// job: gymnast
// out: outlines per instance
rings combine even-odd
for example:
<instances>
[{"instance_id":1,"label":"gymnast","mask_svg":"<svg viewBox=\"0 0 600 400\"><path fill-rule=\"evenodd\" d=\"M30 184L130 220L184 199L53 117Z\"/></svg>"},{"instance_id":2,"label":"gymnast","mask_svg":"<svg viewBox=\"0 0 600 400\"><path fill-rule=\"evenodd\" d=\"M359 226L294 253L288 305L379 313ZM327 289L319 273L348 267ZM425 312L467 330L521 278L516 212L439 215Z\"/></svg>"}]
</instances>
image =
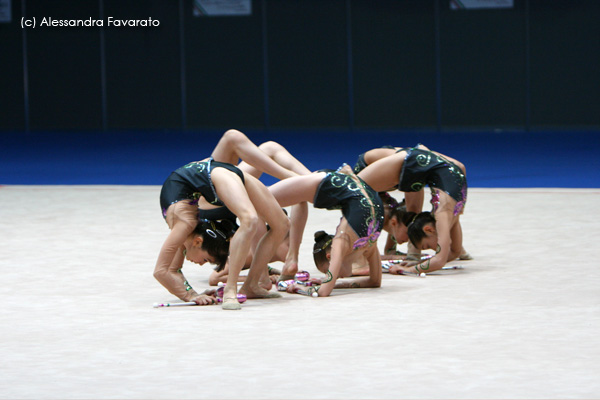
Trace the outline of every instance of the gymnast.
<instances>
[{"instance_id":1,"label":"gymnast","mask_svg":"<svg viewBox=\"0 0 600 400\"><path fill-rule=\"evenodd\" d=\"M406 226L407 234L410 238L411 226L416 222L420 223L411 229L423 230L423 237L413 234L415 241L411 244L420 250L431 248L436 251L436 255L426 260L408 261L390 270L391 273L398 273L400 269L406 272L419 273L440 270L447 262L455 259L463 252L460 216L463 212L467 197L467 182L464 166L455 160L436 152L418 148L399 149L393 154L375 161L357 175L377 191L388 191L396 188L407 193L420 191L427 185L431 190L432 218L423 224L426 213L422 216L414 215Z\"/></svg>"},{"instance_id":2,"label":"gymnast","mask_svg":"<svg viewBox=\"0 0 600 400\"><path fill-rule=\"evenodd\" d=\"M387 145L379 148L372 149L359 155L353 170L357 174L369 165L378 160L393 154L399 151L408 148L396 147ZM418 213L422 211L424 196L423 190L417 192L405 193L406 200L403 202L407 211ZM408 238L406 229L404 229L402 241L398 242L396 236L388 234L386 242L384 255L404 255L396 250L396 245L407 242ZM408 242L408 254L406 258L413 261L420 259L420 250L413 247L411 242ZM463 248L458 258L461 260L473 260L472 256ZM444 156L450 161L460 168L466 174L465 166L460 162L452 158ZM415 148L423 150L431 150L424 145L419 143Z\"/></svg>"},{"instance_id":3,"label":"gymnast","mask_svg":"<svg viewBox=\"0 0 600 400\"><path fill-rule=\"evenodd\" d=\"M387 192L380 192L379 194L382 199L384 207L384 222L383 231L388 232L383 254L381 256L382 260L396 260L406 258L407 254L397 250L397 245L407 242L408 238L400 240L400 236L397 240L395 233L394 233L398 226L402 223L402 219L397 217L398 212L406 212L406 203L404 199L400 202L399 202Z\"/></svg>"},{"instance_id":4,"label":"gymnast","mask_svg":"<svg viewBox=\"0 0 600 400\"><path fill-rule=\"evenodd\" d=\"M385 192L380 192L379 195L382 199L384 207L384 218L383 231L387 231L390 237L397 238L397 242L404 243L408 241L408 235L405 227L410 223L416 214L411 212L407 212L403 203L398 203L390 196ZM313 250L313 256L315 265L319 271L326 273L328 266L327 262L330 257L331 247L331 243L333 236L324 231L317 231L314 237L315 242ZM351 275L345 275L342 277L369 275L369 266L365 259L358 259L353 262L351 270L346 270L345 273ZM386 260L401 259L396 255L388 255L382 254L381 259Z\"/></svg>"},{"instance_id":5,"label":"gymnast","mask_svg":"<svg viewBox=\"0 0 600 400\"><path fill-rule=\"evenodd\" d=\"M202 265L207 262L225 264L224 249L231 248L229 255L229 275L231 280L236 281L250 251L251 243L261 219L270 226L270 230L264 234L256 247L247 278L239 292L250 298L280 297L279 293L272 293L259 285L260 276L267 274L267 264L288 232L290 222L269 190L256 178L234 166L241 159L261 170L280 179L289 178L298 174L273 161L242 133L236 130L228 130L221 138L209 158L187 164L173 172L164 183L160 195L160 200L163 216L171 230L159 253L153 276L174 295L186 302L193 301L200 305L216 304L216 298L209 293L198 294L187 282L181 271L184 259ZM213 206L227 207L240 221L239 227L232 236L215 223L198 224L198 200L201 196ZM226 310L237 310L242 308L237 299L237 285L227 285L224 292L222 308ZM215 251L213 241L206 239L210 236L219 243L219 250Z\"/></svg>"},{"instance_id":6,"label":"gymnast","mask_svg":"<svg viewBox=\"0 0 600 400\"><path fill-rule=\"evenodd\" d=\"M327 275L331 258L331 254L332 242L335 236L321 230L314 233L313 257L316 268L322 273ZM337 278L345 278L353 276L370 276L370 269L367 261L364 257L360 258L358 258L350 263L344 264ZM316 283L321 283L321 280L317 278L311 278L311 282Z\"/></svg>"},{"instance_id":7,"label":"gymnast","mask_svg":"<svg viewBox=\"0 0 600 400\"><path fill-rule=\"evenodd\" d=\"M383 225L383 204L377 193L353 173L350 167L346 165L336 171L318 171L308 175L294 177L274 184L269 189L282 207L302 202L312 202L315 208L341 209L343 216L331 241L331 252L325 279L318 285L307 287L297 284L292 284L287 287L287 292L311 295L316 294L320 297L328 297L334 288L357 288L380 287L382 276L381 260L377 246L377 240ZM365 257L369 266L369 276L354 279L350 281L336 281L340 276L348 276L347 269L351 267L353 260Z\"/></svg>"},{"instance_id":8,"label":"gymnast","mask_svg":"<svg viewBox=\"0 0 600 400\"><path fill-rule=\"evenodd\" d=\"M387 145L373 149L359 155L357 160L353 168L354 173L357 174L369 165L382 158L386 157L395 153L404 148ZM384 248L384 256L407 256L408 259L416 259L420 258L420 251L412 247L411 243L408 243L408 256L397 251L397 245L403 243L397 241L393 234L390 233L389 230L384 228L388 233ZM405 198L402 202L403 205L413 212L421 212L424 199L423 191L405 194ZM417 148L429 150L426 146L418 143ZM401 257L384 257L387 259L397 259ZM386 204L384 197L384 205ZM386 224L388 220L386 217ZM406 242L407 238L403 241ZM406 204L408 201L408 207Z\"/></svg>"},{"instance_id":9,"label":"gymnast","mask_svg":"<svg viewBox=\"0 0 600 400\"><path fill-rule=\"evenodd\" d=\"M230 231L230 236L233 236L238 227L237 218L234 214L225 207L220 207L213 209L204 209L198 208L198 224L205 220L216 223L226 223ZM208 283L212 286L216 286L220 283L227 283L229 267L227 262L215 262L216 266L209 277ZM250 252L247 257L242 270L246 270L250 268L253 257L252 256L258 242L262 237L268 228L268 225L262 224L258 224L257 230L254 236ZM261 275L260 283L265 289L270 290L273 283L277 282L277 278L282 272L268 265L268 284L265 284L265 277ZM285 259L289 245L289 232L285 239L277 249L270 262L286 260ZM238 282L244 282L246 277L244 276L238 276ZM209 204L204 198L200 198L199 202L205 202ZM283 212L287 215L285 208Z\"/></svg>"},{"instance_id":10,"label":"gymnast","mask_svg":"<svg viewBox=\"0 0 600 400\"><path fill-rule=\"evenodd\" d=\"M299 250L303 233L308 217L308 206L306 201L292 206L290 220L290 230L269 262L283 262L283 272L293 271L292 276L298 269ZM272 141L267 141L257 147L270 158L279 165L300 175L306 175L312 172L292 155L279 143ZM210 205L204 199L200 199L199 206L199 218L216 219L229 219L235 224L237 217L224 207L212 210ZM226 283L228 279L229 267L226 263L225 266L217 266L209 278L209 284L215 287L219 282ZM264 224L259 224L257 231L253 239L250 253L247 258L243 269L248 269L252 262L254 251L259 241L269 227ZM268 291L271 287L272 283L276 283L282 272L268 266L268 277L264 276L260 278L261 284ZM238 165L239 169L259 179L263 171L243 161ZM246 276L239 276L238 281L245 281Z\"/></svg>"}]
</instances>

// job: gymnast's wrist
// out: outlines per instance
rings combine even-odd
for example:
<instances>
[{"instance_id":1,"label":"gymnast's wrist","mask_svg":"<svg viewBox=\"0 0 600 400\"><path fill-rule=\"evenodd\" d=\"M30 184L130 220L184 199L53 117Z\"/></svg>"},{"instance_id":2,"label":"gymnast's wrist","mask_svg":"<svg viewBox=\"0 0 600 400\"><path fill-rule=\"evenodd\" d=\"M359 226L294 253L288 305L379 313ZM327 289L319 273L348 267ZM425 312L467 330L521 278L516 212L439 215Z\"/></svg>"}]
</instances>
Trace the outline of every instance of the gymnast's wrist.
<instances>
[{"instance_id":1,"label":"gymnast's wrist","mask_svg":"<svg viewBox=\"0 0 600 400\"><path fill-rule=\"evenodd\" d=\"M182 300L186 302L194 301L195 298L199 296L199 295L195 290L191 289L190 291L189 289L183 297Z\"/></svg>"}]
</instances>

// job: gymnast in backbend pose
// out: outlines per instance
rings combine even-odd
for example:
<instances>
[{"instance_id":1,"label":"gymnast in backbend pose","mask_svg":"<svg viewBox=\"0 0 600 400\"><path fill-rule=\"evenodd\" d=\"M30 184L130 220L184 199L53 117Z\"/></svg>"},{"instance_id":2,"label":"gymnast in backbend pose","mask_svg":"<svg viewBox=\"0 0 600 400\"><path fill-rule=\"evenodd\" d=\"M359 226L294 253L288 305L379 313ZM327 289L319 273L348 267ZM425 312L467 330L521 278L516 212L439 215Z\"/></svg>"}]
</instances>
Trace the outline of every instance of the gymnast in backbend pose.
<instances>
[{"instance_id":1,"label":"gymnast in backbend pose","mask_svg":"<svg viewBox=\"0 0 600 400\"><path fill-rule=\"evenodd\" d=\"M358 159L353 169L356 175L369 165L381 159L394 154L399 151L409 149L400 147L388 146L383 146L379 148L372 149L359 155ZM397 232L393 234L388 234L384 250L386 255L402 254L396 251L396 245L404 243L408 241L408 237L406 225L402 224L401 215L397 215L396 220L392 220L392 227ZM421 191L405 193L406 198L405 203L405 211L417 213L422 211L424 196L424 190L419 190ZM420 250L413 247L411 242L408 242L409 252L407 259L414 261L420 259ZM445 155L446 159L450 161L466 174L465 166L460 162ZM463 248L458 258L462 260L471 260L472 256ZM431 150L422 144L418 144L416 148L422 150ZM389 232L391 229L386 229L388 224L388 218L386 213L386 226L384 229Z\"/></svg>"},{"instance_id":2,"label":"gymnast in backbend pose","mask_svg":"<svg viewBox=\"0 0 600 400\"><path fill-rule=\"evenodd\" d=\"M353 168L354 173L357 174L369 165L378 160L393 154L404 148L386 145L379 148L372 149L359 155L357 160ZM386 225L384 228L388 233L384 248L384 256L392 256L384 258L398 258L405 255L397 251L397 245L406 242L407 238L403 242L398 242L393 234L388 230L388 210L386 210ZM414 212L421 212L424 196L423 191L421 191L404 195L407 197L401 202L407 207L406 203L408 202L408 209ZM409 250L408 258L415 259L419 258L421 252L411 247L409 242ZM418 148L429 150L425 145L418 144ZM384 206L386 204L384 197ZM394 204L390 204L392 208Z\"/></svg>"},{"instance_id":3,"label":"gymnast in backbend pose","mask_svg":"<svg viewBox=\"0 0 600 400\"><path fill-rule=\"evenodd\" d=\"M267 264L289 231L289 221L271 193L258 179L234 166L241 159L261 170L282 180L298 174L273 161L242 133L235 130L228 130L220 139L210 158L188 164L176 170L167 178L161 190L160 201L164 217L171 230L160 251L154 272L155 278L173 294L185 301L193 301L200 305L215 304L216 298L209 294L199 294L192 289L181 272L184 258L201 265L207 262L224 264L229 247L229 278L236 281L250 251L251 243L261 219L270 225L270 230L263 235L256 248L247 279L239 291L249 298L279 297L279 293L271 293L259 285L260 277L267 274ZM239 227L232 236L211 221L199 225L197 201L201 196L213 206L226 206L240 221ZM225 288L222 307L228 310L236 310L242 308L237 299L237 285L229 285ZM216 239L219 248L210 239Z\"/></svg>"},{"instance_id":4,"label":"gymnast in backbend pose","mask_svg":"<svg viewBox=\"0 0 600 400\"><path fill-rule=\"evenodd\" d=\"M407 262L390 270L391 273L397 273L399 269L412 273L429 272L441 269L447 262L455 259L462 253L462 232L460 222L460 216L463 212L467 197L467 183L464 166L452 159L437 152L417 148L399 149L393 154L378 160L363 169L358 175L361 178L377 191L385 191L395 188L408 193L421 191L426 185L431 188L433 212L416 215L405 218L407 234L411 239L411 243L419 250L430 248L436 250L436 255L430 259ZM428 213L433 217L425 220ZM420 237L418 231L424 235Z\"/></svg>"},{"instance_id":5,"label":"gymnast in backbend pose","mask_svg":"<svg viewBox=\"0 0 600 400\"><path fill-rule=\"evenodd\" d=\"M283 271L284 275L290 271L294 274L298 269L299 250L308 215L308 206L306 201L292 206L290 220L290 231L268 262L284 262ZM312 172L293 156L281 144L268 140L257 147L276 163L283 167L300 175L306 175ZM199 217L214 220L230 219L235 225L236 217L225 207L214 209L202 198L199 203ZM269 227L264 224L259 224L253 240L250 253L247 258L243 269L248 269L251 264L256 246ZM217 266L216 270L212 272L209 278L209 284L214 286L220 282L226 283L228 279L229 267L226 263L225 266ZM261 284L266 289L270 289L272 284L276 282L282 272L268 266L268 277L261 277ZM239 169L259 179L263 171L243 161L238 165ZM246 277L241 275L237 280L243 282Z\"/></svg>"},{"instance_id":6,"label":"gymnast in backbend pose","mask_svg":"<svg viewBox=\"0 0 600 400\"><path fill-rule=\"evenodd\" d=\"M336 171L318 171L309 175L295 177L273 184L269 189L282 207L302 202L312 202L315 208L341 209L343 217L331 242L331 249L326 278L321 285L306 287L296 284L289 285L286 291L312 295L316 293L321 297L329 296L334 288L353 288L380 287L382 274L381 260L377 246L377 240L383 225L383 205L378 194L352 172L351 168L346 166ZM366 258L369 265L369 276L346 281L338 281L339 276L349 276L347 270L351 269L353 261L362 257Z\"/></svg>"}]
</instances>

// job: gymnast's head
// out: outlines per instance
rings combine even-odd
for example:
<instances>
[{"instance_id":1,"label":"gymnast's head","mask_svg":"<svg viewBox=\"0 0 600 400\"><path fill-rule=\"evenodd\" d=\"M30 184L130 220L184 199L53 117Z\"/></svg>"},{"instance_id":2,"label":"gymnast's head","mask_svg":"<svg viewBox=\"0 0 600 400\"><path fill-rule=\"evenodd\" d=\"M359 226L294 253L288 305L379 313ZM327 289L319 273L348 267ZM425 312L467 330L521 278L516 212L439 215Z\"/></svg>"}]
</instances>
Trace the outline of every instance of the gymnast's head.
<instances>
[{"instance_id":1,"label":"gymnast's head","mask_svg":"<svg viewBox=\"0 0 600 400\"><path fill-rule=\"evenodd\" d=\"M437 250L438 244L438 237L436 227L436 221L434 215L430 212L421 212L414 217L411 223L408 224L408 236L412 244L418 249L424 250L427 249L432 249Z\"/></svg>"},{"instance_id":2,"label":"gymnast's head","mask_svg":"<svg viewBox=\"0 0 600 400\"><path fill-rule=\"evenodd\" d=\"M186 246L186 250L185 255L187 260L202 265L207 262L217 265L217 271L221 271L225 266L229 253L229 242L235 231L235 226L230 220L212 221L201 218L191 236L191 241Z\"/></svg>"},{"instance_id":3,"label":"gymnast's head","mask_svg":"<svg viewBox=\"0 0 600 400\"><path fill-rule=\"evenodd\" d=\"M329 264L331 255L331 251L332 241L335 236L328 234L324 231L319 231L314 234L314 238L315 242L313 249L313 256L315 265L320 272L325 273L329 270Z\"/></svg>"},{"instance_id":4,"label":"gymnast's head","mask_svg":"<svg viewBox=\"0 0 600 400\"><path fill-rule=\"evenodd\" d=\"M409 239L408 231L407 227L415 217L417 214L413 212L407 212L403 202L392 208L390 208L389 215L384 226L387 226L387 231L392 234L392 235L398 244L406 243Z\"/></svg>"}]
</instances>

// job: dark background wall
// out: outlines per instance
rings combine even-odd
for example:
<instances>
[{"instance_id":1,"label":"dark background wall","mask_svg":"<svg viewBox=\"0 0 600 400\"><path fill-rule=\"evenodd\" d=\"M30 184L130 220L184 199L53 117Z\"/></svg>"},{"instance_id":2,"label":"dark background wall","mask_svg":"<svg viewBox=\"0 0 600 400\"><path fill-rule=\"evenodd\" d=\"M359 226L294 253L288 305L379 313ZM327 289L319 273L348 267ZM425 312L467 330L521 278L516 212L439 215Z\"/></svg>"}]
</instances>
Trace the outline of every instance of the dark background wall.
<instances>
[{"instance_id":1,"label":"dark background wall","mask_svg":"<svg viewBox=\"0 0 600 400\"><path fill-rule=\"evenodd\" d=\"M252 0L252 15L240 17L194 17L192 0L96 0L82 1L12 0L12 22L0 24L0 184L162 184L167 173L186 162L207 157L226 128L242 129L257 144L270 139L282 143L311 170L353 163L360 152L386 144L409 146L421 142L468 165L470 187L600 187L600 0L515 0L512 9L450 10L449 0ZM21 28L21 18L100 19L106 21L109 16L121 19L159 19L160 27L51 27Z\"/></svg>"},{"instance_id":2,"label":"dark background wall","mask_svg":"<svg viewBox=\"0 0 600 400\"><path fill-rule=\"evenodd\" d=\"M596 0L515 0L514 9L450 10L448 0L253 0L251 17L193 17L191 0L116 0L78 1L12 0L12 23L0 23L0 72L0 131L164 129L181 130L236 127L242 129L316 128L341 129L493 129L600 128L600 2ZM160 20L160 27L154 28L21 28L21 17L66 19L151 18Z\"/></svg>"}]
</instances>

